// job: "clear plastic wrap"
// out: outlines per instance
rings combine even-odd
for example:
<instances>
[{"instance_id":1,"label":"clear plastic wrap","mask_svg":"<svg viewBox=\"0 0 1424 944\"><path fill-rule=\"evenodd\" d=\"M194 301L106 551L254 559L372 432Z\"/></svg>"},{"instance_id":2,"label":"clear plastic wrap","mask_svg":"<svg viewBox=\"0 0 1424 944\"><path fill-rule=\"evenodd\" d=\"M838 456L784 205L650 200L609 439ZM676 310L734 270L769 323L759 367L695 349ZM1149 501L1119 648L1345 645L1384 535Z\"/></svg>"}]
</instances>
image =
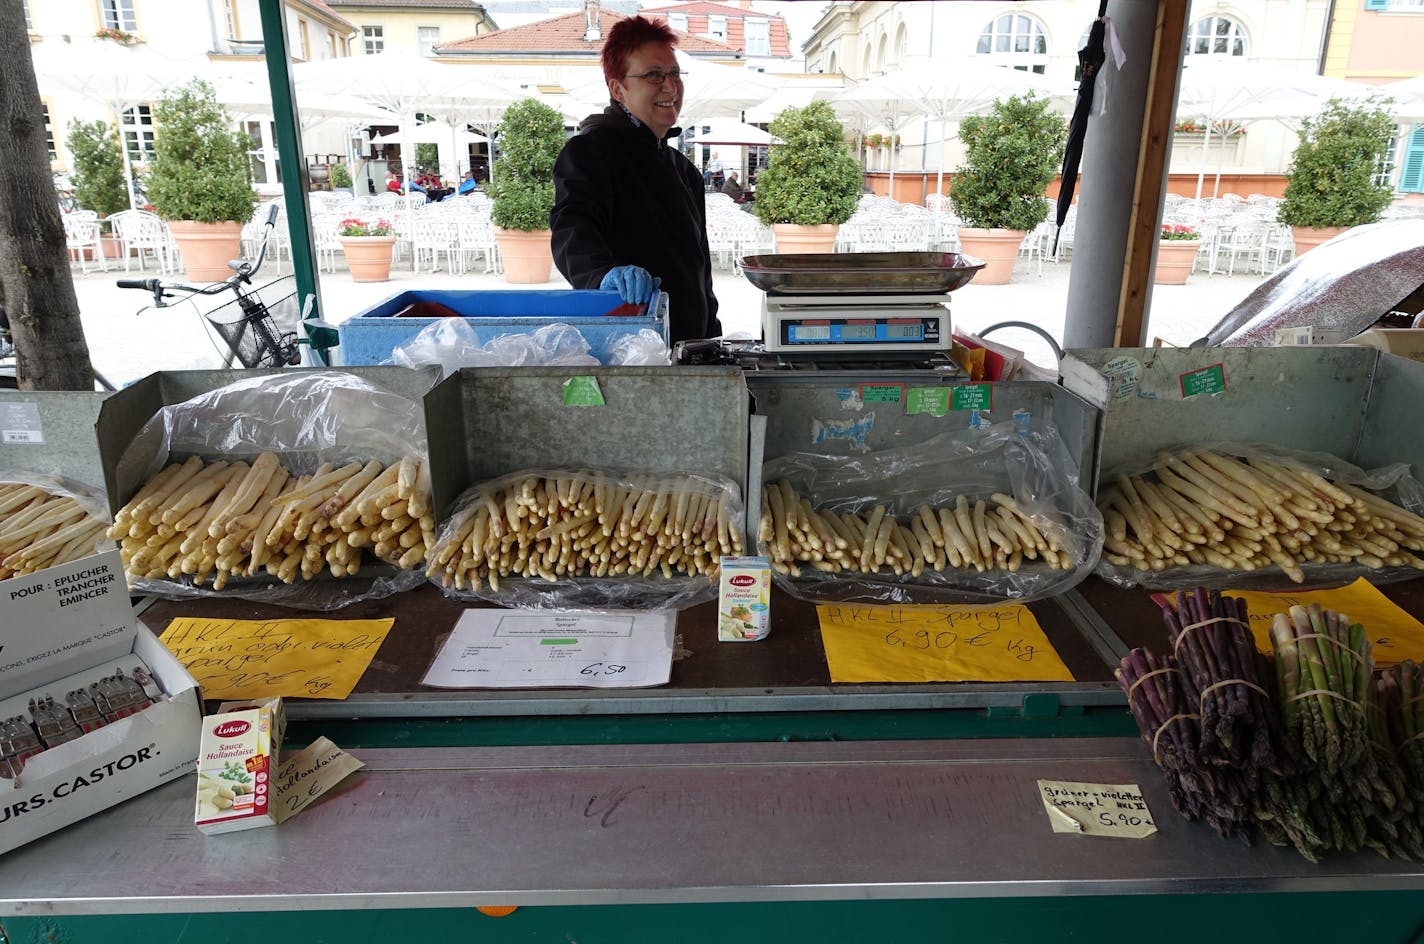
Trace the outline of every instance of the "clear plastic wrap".
<instances>
[{"instance_id":1,"label":"clear plastic wrap","mask_svg":"<svg viewBox=\"0 0 1424 944\"><path fill-rule=\"evenodd\" d=\"M378 387L354 375L337 371L313 371L245 378L158 411L141 430L130 449L153 456L142 479L147 482L171 462L195 456L210 460L251 461L263 453L276 453L281 466L294 477L316 471L325 462L339 467L355 463L397 465L408 456L418 457L418 487L428 494L428 475L422 404ZM229 582L221 591L183 579L131 578L133 590L169 598L238 597L303 609L331 610L362 600L377 599L421 585L423 564L409 570L368 562L359 574L338 579L322 575L288 584L264 575Z\"/></svg>"},{"instance_id":2,"label":"clear plastic wrap","mask_svg":"<svg viewBox=\"0 0 1424 944\"><path fill-rule=\"evenodd\" d=\"M472 326L462 318L442 318L425 327L409 341L393 349L392 364L407 367L439 366L447 375L465 367L572 366L597 366L601 362L591 353L591 347L579 329L565 323L551 323L533 331L500 335L482 344ZM608 363L618 365L660 365L669 363L667 346L656 332L644 328L641 332L629 332L613 342Z\"/></svg>"},{"instance_id":3,"label":"clear plastic wrap","mask_svg":"<svg viewBox=\"0 0 1424 944\"><path fill-rule=\"evenodd\" d=\"M27 471L13 472L0 469L0 580L74 560L114 546L104 533L104 526L111 520L102 488L62 477ZM85 517L77 519L72 505L66 510L53 503L71 498ZM45 495L36 494L31 488L41 490Z\"/></svg>"},{"instance_id":4,"label":"clear plastic wrap","mask_svg":"<svg viewBox=\"0 0 1424 944\"><path fill-rule=\"evenodd\" d=\"M1301 470L1343 489L1357 501L1352 489L1367 490L1402 510L1404 517L1424 515L1424 487L1410 475L1410 466L1402 462L1367 471L1328 453L1302 451L1261 443L1211 442L1160 452L1149 468L1109 469L1102 475L1098 503L1109 520L1102 559L1095 572L1117 586L1169 590L1201 586L1215 589L1282 590L1304 585L1338 585L1366 576L1373 584L1418 578L1420 567L1386 563L1387 556L1418 558L1424 567L1424 557L1368 531L1369 525L1355 527L1355 515L1332 517L1326 507L1332 490L1318 486L1309 492L1322 520L1299 514L1297 498L1269 496L1259 504L1271 511L1272 521L1255 528L1227 513L1218 513L1215 523L1220 538L1205 534L1207 523L1198 519L1189 536L1187 526L1171 533L1196 545L1196 549L1221 554L1225 545L1241 536L1262 546L1263 555L1287 554L1297 572L1294 578L1279 561L1255 560L1254 569L1211 563L1193 562L1146 570L1123 563L1125 546L1135 543L1139 534L1120 509L1133 506L1120 481L1127 476L1136 493L1146 477L1154 494L1137 496L1139 501L1153 504L1161 497L1183 523L1189 514L1174 488L1169 496L1162 487L1161 468L1188 484L1211 480L1250 507L1228 465L1204 463L1216 476L1183 472L1182 463L1189 456L1199 466L1203 455L1241 459L1249 468L1253 459ZM1379 550L1381 566L1335 561L1336 549L1350 549L1351 559L1370 561ZM1268 488L1282 494L1290 488L1258 469ZM1251 531L1269 530L1278 547ZM1363 551L1353 535L1362 533L1371 551ZM1419 520L1420 547L1424 547L1424 520ZM1305 559L1306 553L1324 558L1316 561Z\"/></svg>"},{"instance_id":5,"label":"clear plastic wrap","mask_svg":"<svg viewBox=\"0 0 1424 944\"><path fill-rule=\"evenodd\" d=\"M686 473L656 475L624 471L535 469L513 473L469 487L460 497L433 544L427 575L454 599L481 599L508 606L559 609L606 607L633 609L682 609L715 598L719 556L741 553L744 506L737 486L728 479Z\"/></svg>"},{"instance_id":6,"label":"clear plastic wrap","mask_svg":"<svg viewBox=\"0 0 1424 944\"><path fill-rule=\"evenodd\" d=\"M763 468L763 491L770 495L770 486L783 480L818 512L874 515L874 506L884 506L886 517L893 515L908 542L916 539L921 506L952 513L962 495L972 507L983 499L987 520L1010 500L1018 510L1014 523L996 524L995 530L1033 523L1040 535L1052 534L1062 553L1050 564L1047 546L1005 566L994 566L994 546L982 571L950 554L943 569L925 565L921 573L867 572L862 564L835 573L817 569L817 564L798 565L799 574L787 573L789 566L778 568L774 580L795 597L813 602L867 602L888 604L1026 602L1063 592L1088 576L1097 562L1102 542L1102 519L1088 495L1077 484L1077 466L1060 438L1052 432L1020 432L1010 423L943 434L920 443L853 456L794 453L768 461ZM764 526L758 533L758 552L775 557ZM763 500L763 517L771 504ZM773 526L770 541L779 540Z\"/></svg>"}]
</instances>

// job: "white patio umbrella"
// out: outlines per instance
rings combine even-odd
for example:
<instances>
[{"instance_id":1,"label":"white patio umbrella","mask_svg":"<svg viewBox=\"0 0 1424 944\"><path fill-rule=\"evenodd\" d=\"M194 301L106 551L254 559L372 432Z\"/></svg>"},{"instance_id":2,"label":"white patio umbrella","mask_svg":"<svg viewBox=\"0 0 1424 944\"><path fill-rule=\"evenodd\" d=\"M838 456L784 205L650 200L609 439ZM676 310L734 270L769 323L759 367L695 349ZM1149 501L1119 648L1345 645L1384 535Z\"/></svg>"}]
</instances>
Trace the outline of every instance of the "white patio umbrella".
<instances>
[{"instance_id":1,"label":"white patio umbrella","mask_svg":"<svg viewBox=\"0 0 1424 944\"><path fill-rule=\"evenodd\" d=\"M684 129L691 132L691 137L697 144L744 146L765 146L782 143L780 139L774 137L767 131L739 121L715 118Z\"/></svg>"},{"instance_id":2,"label":"white patio umbrella","mask_svg":"<svg viewBox=\"0 0 1424 944\"><path fill-rule=\"evenodd\" d=\"M404 147L419 144L442 144L449 143L451 138L449 127L442 122L433 122L417 125L411 129L388 134L377 134L371 138L371 145L394 145ZM455 133L455 143L460 146L488 143L489 139L484 135L457 129Z\"/></svg>"},{"instance_id":3,"label":"white patio umbrella","mask_svg":"<svg viewBox=\"0 0 1424 944\"><path fill-rule=\"evenodd\" d=\"M873 123L886 126L893 135L913 117L927 117L940 123L942 142L948 139L945 126L966 116L985 111L997 100L1030 93L1059 100L1059 106L1071 108L1071 92L1065 92L1039 74L995 65L987 58L970 56L951 60L938 59L933 62L916 62L846 89L832 98L833 107L842 115L858 113ZM943 163L941 159L937 186L942 191ZM892 193L894 171L892 162L891 167Z\"/></svg>"},{"instance_id":4,"label":"white patio umbrella","mask_svg":"<svg viewBox=\"0 0 1424 944\"><path fill-rule=\"evenodd\" d=\"M453 129L466 123L497 121L505 108L529 94L496 78L478 63L454 61L444 62L410 53L390 52L302 63L293 66L299 101L303 92L349 95L398 115L402 132L412 131L417 124L417 113L440 116Z\"/></svg>"},{"instance_id":5,"label":"white patio umbrella","mask_svg":"<svg viewBox=\"0 0 1424 944\"><path fill-rule=\"evenodd\" d=\"M297 105L297 119L302 131L306 132L327 121L346 119L353 123L390 123L397 120L399 116L353 96L309 93L304 95L299 93ZM218 99L234 118L274 114L265 68L262 73L220 74L212 79Z\"/></svg>"},{"instance_id":6,"label":"white patio umbrella","mask_svg":"<svg viewBox=\"0 0 1424 944\"><path fill-rule=\"evenodd\" d=\"M675 53L679 69L685 73L683 102L681 117L684 124L722 117L741 119L742 112L757 105L771 97L784 82L781 78L744 67L735 67L695 58L678 48ZM599 74L568 89L570 96L592 108L599 108L609 103L610 98L606 81Z\"/></svg>"},{"instance_id":7,"label":"white patio umbrella","mask_svg":"<svg viewBox=\"0 0 1424 944\"><path fill-rule=\"evenodd\" d=\"M1195 197L1201 198L1213 123L1251 118L1298 117L1303 114L1313 114L1324 101L1333 96L1348 97L1359 93L1361 85L1346 80L1330 78L1286 66L1240 61L1233 59L1190 57L1182 71L1179 83L1177 115L1186 118L1204 118L1206 127ZM1306 106L1311 100L1318 104Z\"/></svg>"},{"instance_id":8,"label":"white patio umbrella","mask_svg":"<svg viewBox=\"0 0 1424 944\"><path fill-rule=\"evenodd\" d=\"M205 56L177 59L159 56L144 46L127 47L107 40L82 40L77 42L37 44L32 50L36 79L42 93L58 91L77 95L112 109L118 120L124 111L158 99L168 89L209 73L209 63ZM130 208L137 208L128 143L120 141Z\"/></svg>"}]
</instances>

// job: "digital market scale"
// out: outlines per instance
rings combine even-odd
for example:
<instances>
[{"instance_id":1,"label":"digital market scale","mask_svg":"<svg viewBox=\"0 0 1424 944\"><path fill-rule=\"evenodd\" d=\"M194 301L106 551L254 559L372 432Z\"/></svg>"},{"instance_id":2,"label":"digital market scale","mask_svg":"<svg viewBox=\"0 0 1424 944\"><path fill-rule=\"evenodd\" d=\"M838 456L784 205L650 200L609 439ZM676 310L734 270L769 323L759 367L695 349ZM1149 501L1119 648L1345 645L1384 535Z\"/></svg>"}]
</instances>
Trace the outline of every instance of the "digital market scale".
<instances>
[{"instance_id":1,"label":"digital market scale","mask_svg":"<svg viewBox=\"0 0 1424 944\"><path fill-rule=\"evenodd\" d=\"M679 363L738 363L746 369L808 369L850 367L905 367L952 368L948 355L953 346L949 293L970 281L984 263L957 253L934 252L753 255L739 260L742 273L763 294L761 342L692 342L679 350Z\"/></svg>"}]
</instances>

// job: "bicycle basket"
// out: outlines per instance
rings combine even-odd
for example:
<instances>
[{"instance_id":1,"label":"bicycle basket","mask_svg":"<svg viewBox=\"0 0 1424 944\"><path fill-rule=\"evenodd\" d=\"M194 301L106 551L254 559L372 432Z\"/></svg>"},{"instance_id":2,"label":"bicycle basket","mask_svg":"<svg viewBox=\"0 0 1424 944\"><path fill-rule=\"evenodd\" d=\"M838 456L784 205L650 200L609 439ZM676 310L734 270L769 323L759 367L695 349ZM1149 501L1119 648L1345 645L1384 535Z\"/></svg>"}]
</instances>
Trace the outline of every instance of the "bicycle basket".
<instances>
[{"instance_id":1,"label":"bicycle basket","mask_svg":"<svg viewBox=\"0 0 1424 944\"><path fill-rule=\"evenodd\" d=\"M294 279L285 276L253 291L245 297L222 305L207 313L205 317L227 346L235 359L245 368L293 366L300 360L295 330L283 330L288 326L295 326L300 318Z\"/></svg>"}]
</instances>

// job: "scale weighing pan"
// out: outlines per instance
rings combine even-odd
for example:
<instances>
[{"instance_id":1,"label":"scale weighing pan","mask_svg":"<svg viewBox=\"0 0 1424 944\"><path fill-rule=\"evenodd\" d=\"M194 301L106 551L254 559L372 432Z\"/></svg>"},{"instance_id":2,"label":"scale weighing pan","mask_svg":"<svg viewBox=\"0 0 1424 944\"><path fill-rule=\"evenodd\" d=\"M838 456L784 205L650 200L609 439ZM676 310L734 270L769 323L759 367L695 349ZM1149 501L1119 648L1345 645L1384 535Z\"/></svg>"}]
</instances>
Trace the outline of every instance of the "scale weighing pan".
<instances>
[{"instance_id":1,"label":"scale weighing pan","mask_svg":"<svg viewBox=\"0 0 1424 944\"><path fill-rule=\"evenodd\" d=\"M985 264L982 260L953 252L875 252L861 253L764 254L742 257L740 264L743 273L755 287L771 294L944 294L966 285Z\"/></svg>"}]
</instances>

